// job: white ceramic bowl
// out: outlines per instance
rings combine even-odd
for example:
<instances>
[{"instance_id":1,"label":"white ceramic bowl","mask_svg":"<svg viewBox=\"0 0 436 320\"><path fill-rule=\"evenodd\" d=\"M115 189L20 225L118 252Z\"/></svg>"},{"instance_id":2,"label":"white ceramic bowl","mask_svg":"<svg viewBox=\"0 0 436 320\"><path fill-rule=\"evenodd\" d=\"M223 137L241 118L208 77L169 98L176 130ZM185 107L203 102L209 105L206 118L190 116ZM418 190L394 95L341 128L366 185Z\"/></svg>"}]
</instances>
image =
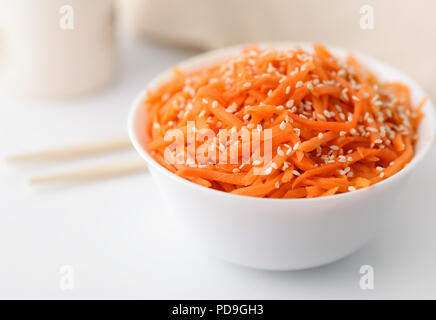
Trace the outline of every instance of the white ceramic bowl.
<instances>
[{"instance_id":1,"label":"white ceramic bowl","mask_svg":"<svg viewBox=\"0 0 436 320\"><path fill-rule=\"evenodd\" d=\"M368 188L324 198L300 199L266 199L234 195L199 186L179 177L160 166L145 150L144 142L146 113L141 102L146 94L144 89L133 103L128 124L130 137L135 148L145 160L166 204L179 216L205 246L209 253L233 263L256 268L275 270L293 270L314 267L335 261L357 250L365 244L382 224L400 188L407 187L405 179L427 152L434 138L434 107L431 101L427 102L424 108L425 116L419 130L419 140L415 148L415 156L405 168L393 176ZM382 80L398 80L410 86L414 105L426 94L414 81L393 68L377 60L360 54L354 53L360 61ZM188 70L213 63L239 53L240 46L208 52L190 59L177 67ZM171 76L171 71L167 70L148 85L150 89ZM263 47L290 48L296 43L259 44ZM336 56L344 56L347 51L340 49L328 47ZM311 46L304 44L297 44L310 51Z\"/></svg>"}]
</instances>

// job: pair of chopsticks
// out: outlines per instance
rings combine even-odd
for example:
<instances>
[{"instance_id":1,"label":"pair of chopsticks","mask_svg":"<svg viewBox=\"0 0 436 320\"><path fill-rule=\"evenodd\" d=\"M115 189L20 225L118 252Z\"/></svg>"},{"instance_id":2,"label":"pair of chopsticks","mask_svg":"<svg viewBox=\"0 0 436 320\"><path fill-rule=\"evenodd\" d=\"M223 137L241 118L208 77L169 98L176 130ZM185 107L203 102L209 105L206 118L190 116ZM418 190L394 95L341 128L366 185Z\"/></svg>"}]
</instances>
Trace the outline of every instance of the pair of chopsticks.
<instances>
[{"instance_id":1,"label":"pair of chopsticks","mask_svg":"<svg viewBox=\"0 0 436 320\"><path fill-rule=\"evenodd\" d=\"M74 146L62 147L30 153L8 156L5 161L10 164L25 162L43 162L65 160L99 154L131 149L132 146L128 138L121 138ZM82 181L105 178L129 174L146 170L146 166L144 161L140 159L134 159L132 160L113 161L105 164L95 165L70 170L52 174L32 177L27 180L31 184L38 184L54 182L65 182Z\"/></svg>"}]
</instances>

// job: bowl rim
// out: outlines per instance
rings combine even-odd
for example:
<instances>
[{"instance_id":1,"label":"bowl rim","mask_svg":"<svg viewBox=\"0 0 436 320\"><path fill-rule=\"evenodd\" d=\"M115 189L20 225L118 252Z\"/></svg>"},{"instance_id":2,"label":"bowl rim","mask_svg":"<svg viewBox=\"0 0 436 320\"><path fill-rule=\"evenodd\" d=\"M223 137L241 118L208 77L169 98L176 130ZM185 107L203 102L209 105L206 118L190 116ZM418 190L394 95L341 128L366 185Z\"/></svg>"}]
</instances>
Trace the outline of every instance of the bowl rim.
<instances>
[{"instance_id":1,"label":"bowl rim","mask_svg":"<svg viewBox=\"0 0 436 320\"><path fill-rule=\"evenodd\" d=\"M283 48L291 48L297 46L310 50L314 43L310 42L301 42L287 41L285 42L265 42L245 43L208 51L194 56L180 62L174 66L166 69L151 79L144 88L139 92L131 105L128 117L128 134L133 146L142 158L152 167L169 178L201 192L210 192L218 196L242 200L247 200L267 202L302 202L331 201L348 197L356 196L360 194L371 192L385 185L394 183L403 176L407 174L421 161L431 148L435 138L436 130L435 121L436 117L433 103L422 87L411 78L399 70L380 60L353 50L349 50L335 46L325 45L334 55L340 56L350 52L354 54L357 58L365 64L367 62L378 65L389 71L393 71L396 77L404 79L409 87L413 87L411 91L415 90L420 91L420 95L428 98L423 108L425 116L422 121L428 121L430 125L429 136L418 138L430 140L419 150L419 154L415 152L411 161L397 173L377 183L365 188L324 197L304 198L267 198L255 197L233 194L202 186L180 177L166 169L153 159L143 147L136 134L135 129L135 123L136 115L139 111L148 89L152 88L171 76L172 68L177 67L183 70L210 64L212 60L218 61L218 57L225 59L235 55L242 48L257 45L262 48L266 47ZM370 70L378 76L384 73Z\"/></svg>"}]
</instances>

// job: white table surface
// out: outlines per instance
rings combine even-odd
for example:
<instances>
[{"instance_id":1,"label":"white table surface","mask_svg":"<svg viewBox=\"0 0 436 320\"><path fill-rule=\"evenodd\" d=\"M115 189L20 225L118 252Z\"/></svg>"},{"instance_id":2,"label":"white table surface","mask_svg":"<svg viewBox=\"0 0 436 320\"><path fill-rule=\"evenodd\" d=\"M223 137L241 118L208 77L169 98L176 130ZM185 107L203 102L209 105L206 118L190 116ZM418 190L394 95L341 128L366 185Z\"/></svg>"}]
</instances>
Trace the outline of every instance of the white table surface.
<instances>
[{"instance_id":1,"label":"white table surface","mask_svg":"<svg viewBox=\"0 0 436 320\"><path fill-rule=\"evenodd\" d=\"M435 207L436 153L434 149L414 173L408 182L408 197L399 197L392 205L393 215L389 225L379 236L358 252L340 261L324 267L298 272L267 272L240 267L219 261L199 253L185 230L164 211L151 177L146 173L92 183L56 186L32 187L26 184L25 178L34 175L79 166L85 163L97 163L125 157L137 157L134 151L78 161L47 164L7 165L3 163L0 167L0 298L90 298L251 299L378 298L436 298L436 213ZM97 94L79 100L63 102L34 101L11 96L1 86L0 91L0 158L13 153L126 135L126 119L130 102L145 83L163 69L193 54L185 50L170 48L152 43L139 43L130 39L123 39L121 47L121 65L119 77L112 85ZM371 265L374 269L375 290L361 290L359 268L363 265ZM61 267L67 265L74 269L74 288L64 290L61 285Z\"/></svg>"}]
</instances>

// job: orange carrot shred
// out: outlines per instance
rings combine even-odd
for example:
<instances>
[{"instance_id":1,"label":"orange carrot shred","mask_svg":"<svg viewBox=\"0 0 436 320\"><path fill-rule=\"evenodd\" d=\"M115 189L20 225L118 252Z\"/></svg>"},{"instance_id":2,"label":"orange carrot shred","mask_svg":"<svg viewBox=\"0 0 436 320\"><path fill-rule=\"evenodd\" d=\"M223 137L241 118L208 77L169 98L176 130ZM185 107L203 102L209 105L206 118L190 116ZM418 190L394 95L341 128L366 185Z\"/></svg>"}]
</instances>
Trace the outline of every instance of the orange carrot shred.
<instances>
[{"instance_id":1,"label":"orange carrot shred","mask_svg":"<svg viewBox=\"0 0 436 320\"><path fill-rule=\"evenodd\" d=\"M370 186L395 174L407 165L414 155L415 136L424 113L425 98L416 106L412 105L410 90L406 85L396 82L382 83L351 54L344 60L335 57L322 44L315 44L311 53L298 47L286 50L270 48L264 49L254 46L242 49L240 53L223 61L188 72L175 68L171 78L152 89L147 89L147 95L143 102L147 112L145 142L147 150L158 163L178 176L205 187L238 195L274 198L307 198L331 196ZM181 135L172 135L174 129ZM243 143L248 135L248 145Z\"/></svg>"}]
</instances>

